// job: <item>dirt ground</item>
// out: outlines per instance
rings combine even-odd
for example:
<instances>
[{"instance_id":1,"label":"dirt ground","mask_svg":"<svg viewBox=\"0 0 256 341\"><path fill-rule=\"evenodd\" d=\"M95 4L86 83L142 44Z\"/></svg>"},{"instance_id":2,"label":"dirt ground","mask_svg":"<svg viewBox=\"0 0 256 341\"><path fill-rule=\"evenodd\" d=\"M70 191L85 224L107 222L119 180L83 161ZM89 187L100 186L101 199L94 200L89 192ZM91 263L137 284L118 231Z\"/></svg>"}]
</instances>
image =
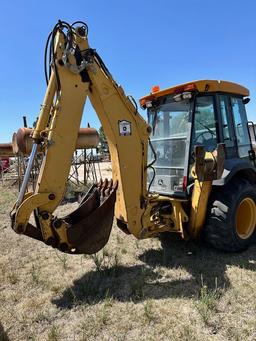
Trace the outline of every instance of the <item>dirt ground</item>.
<instances>
[{"instance_id":1,"label":"dirt ground","mask_svg":"<svg viewBox=\"0 0 256 341\"><path fill-rule=\"evenodd\" d=\"M10 228L9 212L16 198L16 191L1 187L0 197L0 340L201 340L256 340L256 245L240 254L225 254L201 245L175 240L163 248L158 238L138 241L134 237L125 235L114 225L110 240L106 247L94 256L74 255L65 255L41 243L16 234ZM77 204L67 204L59 209L59 216L74 208Z\"/></svg>"}]
</instances>

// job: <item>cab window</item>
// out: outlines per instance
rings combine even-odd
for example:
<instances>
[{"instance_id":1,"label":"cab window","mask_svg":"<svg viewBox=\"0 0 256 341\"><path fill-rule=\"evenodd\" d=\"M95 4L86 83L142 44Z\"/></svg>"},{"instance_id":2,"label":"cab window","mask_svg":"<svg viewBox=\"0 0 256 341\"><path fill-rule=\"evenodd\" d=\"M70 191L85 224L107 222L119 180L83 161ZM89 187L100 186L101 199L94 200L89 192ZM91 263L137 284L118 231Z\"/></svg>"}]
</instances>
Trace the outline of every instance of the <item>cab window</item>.
<instances>
[{"instance_id":1,"label":"cab window","mask_svg":"<svg viewBox=\"0 0 256 341\"><path fill-rule=\"evenodd\" d=\"M195 113L194 118L193 141L193 147L197 145L203 145L206 151L213 151L216 147L217 143L216 128L215 116L214 107L214 96L202 96L196 98Z\"/></svg>"},{"instance_id":2,"label":"cab window","mask_svg":"<svg viewBox=\"0 0 256 341\"><path fill-rule=\"evenodd\" d=\"M222 125L223 139L224 144L225 142L226 147L234 147L234 141L232 133L232 123L231 119L229 115L229 97L226 95L220 95L220 108Z\"/></svg>"},{"instance_id":3,"label":"cab window","mask_svg":"<svg viewBox=\"0 0 256 341\"><path fill-rule=\"evenodd\" d=\"M247 126L247 120L246 115L245 106L243 103L241 98L231 97L231 102L233 114L234 124L235 131L238 148L238 153L240 157L243 157L248 156L248 152L250 149L250 141Z\"/></svg>"}]
</instances>

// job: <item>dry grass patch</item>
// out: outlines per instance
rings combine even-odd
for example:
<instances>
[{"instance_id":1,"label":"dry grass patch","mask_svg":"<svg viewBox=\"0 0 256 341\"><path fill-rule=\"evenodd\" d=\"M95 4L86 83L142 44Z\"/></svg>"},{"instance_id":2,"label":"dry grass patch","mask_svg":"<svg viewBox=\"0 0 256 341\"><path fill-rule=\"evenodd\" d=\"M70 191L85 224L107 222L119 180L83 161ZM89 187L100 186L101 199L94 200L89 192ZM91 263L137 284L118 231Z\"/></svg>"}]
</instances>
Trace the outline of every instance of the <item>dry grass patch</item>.
<instances>
[{"instance_id":1,"label":"dry grass patch","mask_svg":"<svg viewBox=\"0 0 256 341\"><path fill-rule=\"evenodd\" d=\"M0 192L0 322L0 340L146 340L256 340L256 271L256 246L240 254L225 254L204 246L173 239L162 247L159 239L137 241L131 236L125 235L114 226L109 243L96 255L91 256L63 254L27 237L17 235L10 229L9 211L16 198L15 191L6 189ZM69 204L59 207L59 214L65 214L77 205Z\"/></svg>"}]
</instances>

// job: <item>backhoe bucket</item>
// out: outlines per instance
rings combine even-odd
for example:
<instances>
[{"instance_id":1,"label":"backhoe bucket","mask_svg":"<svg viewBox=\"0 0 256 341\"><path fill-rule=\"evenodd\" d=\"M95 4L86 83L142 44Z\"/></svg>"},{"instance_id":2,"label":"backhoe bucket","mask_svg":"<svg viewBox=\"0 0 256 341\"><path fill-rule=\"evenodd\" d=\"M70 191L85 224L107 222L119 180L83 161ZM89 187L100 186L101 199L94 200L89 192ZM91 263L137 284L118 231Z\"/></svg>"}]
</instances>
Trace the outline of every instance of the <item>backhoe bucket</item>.
<instances>
[{"instance_id":1,"label":"backhoe bucket","mask_svg":"<svg viewBox=\"0 0 256 341\"><path fill-rule=\"evenodd\" d=\"M62 226L64 222L67 238L67 243L60 243L57 234L58 228L55 226L55 239L50 242L44 241L38 220L36 218L36 227L28 222L26 229L23 233L32 238L42 241L55 247L63 252L75 254L92 254L97 252L105 246L109 238L112 227L114 214L114 209L116 198L117 183L113 185L113 180L109 181L106 179L103 183L102 181L97 185L93 185L82 200L78 208L70 214L63 218L52 221L52 226L56 225L57 220ZM13 215L11 219L16 219Z\"/></svg>"},{"instance_id":2,"label":"backhoe bucket","mask_svg":"<svg viewBox=\"0 0 256 341\"><path fill-rule=\"evenodd\" d=\"M116 197L116 191L117 185L113 185L112 179L110 182L106 180L98 186L94 185L82 200L78 208L73 212L64 218L63 218L70 226L67 230L67 236L70 244L74 245L76 252L74 253L92 254L97 252L105 246L109 238L112 227L114 214L114 209Z\"/></svg>"}]
</instances>

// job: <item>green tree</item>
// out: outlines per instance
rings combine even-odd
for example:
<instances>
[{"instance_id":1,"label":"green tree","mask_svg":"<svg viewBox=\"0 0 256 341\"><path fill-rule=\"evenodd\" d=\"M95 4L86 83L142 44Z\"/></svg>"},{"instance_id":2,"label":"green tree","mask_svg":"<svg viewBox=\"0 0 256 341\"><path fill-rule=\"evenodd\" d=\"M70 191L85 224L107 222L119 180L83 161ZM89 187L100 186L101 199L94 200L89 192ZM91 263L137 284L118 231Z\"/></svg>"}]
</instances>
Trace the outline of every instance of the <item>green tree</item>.
<instances>
[{"instance_id":1,"label":"green tree","mask_svg":"<svg viewBox=\"0 0 256 341\"><path fill-rule=\"evenodd\" d=\"M99 138L100 142L99 151L101 154L105 153L109 153L109 150L107 141L102 125L99 129Z\"/></svg>"}]
</instances>

